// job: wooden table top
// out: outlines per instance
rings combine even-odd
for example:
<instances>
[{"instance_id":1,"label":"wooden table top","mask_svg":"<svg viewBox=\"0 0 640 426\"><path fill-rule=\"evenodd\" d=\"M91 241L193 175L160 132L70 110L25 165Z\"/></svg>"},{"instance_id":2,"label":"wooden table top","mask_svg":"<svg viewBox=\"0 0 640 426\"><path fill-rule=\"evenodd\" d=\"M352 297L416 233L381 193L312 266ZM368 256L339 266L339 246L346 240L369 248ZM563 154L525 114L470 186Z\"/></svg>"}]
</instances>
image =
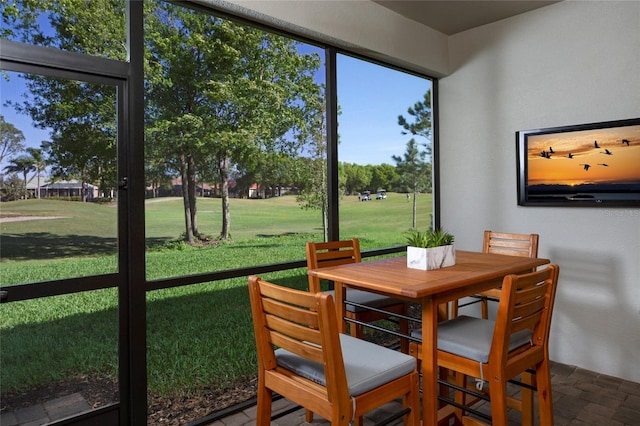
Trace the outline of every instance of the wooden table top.
<instances>
[{"instance_id":1,"label":"wooden table top","mask_svg":"<svg viewBox=\"0 0 640 426\"><path fill-rule=\"evenodd\" d=\"M359 288L401 297L407 299L417 299L450 293L450 299L455 299L457 290L464 288L466 293L476 285L495 280L502 280L504 276L514 273L522 273L535 267L550 263L548 259L521 257L465 251L456 251L456 265L428 271L413 269L406 267L406 257L389 258L310 270L309 273L322 279L330 280Z\"/></svg>"}]
</instances>

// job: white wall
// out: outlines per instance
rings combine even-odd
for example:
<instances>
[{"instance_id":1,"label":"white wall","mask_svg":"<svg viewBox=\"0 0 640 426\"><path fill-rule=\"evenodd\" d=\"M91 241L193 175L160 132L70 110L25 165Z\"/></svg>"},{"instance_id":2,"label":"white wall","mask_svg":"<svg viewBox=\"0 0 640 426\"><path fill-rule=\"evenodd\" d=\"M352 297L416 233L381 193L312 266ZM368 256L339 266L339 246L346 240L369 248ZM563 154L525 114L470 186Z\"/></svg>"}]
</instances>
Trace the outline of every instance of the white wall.
<instances>
[{"instance_id":1,"label":"white wall","mask_svg":"<svg viewBox=\"0 0 640 426\"><path fill-rule=\"evenodd\" d=\"M640 382L640 209L552 208L517 207L516 198L515 130L568 125L640 117L640 1L566 1L447 38L443 34L410 21L368 1L199 0L290 30L436 76L448 75L440 81L440 115L442 218L444 227L455 234L458 248L480 250L483 229L541 234L540 255L561 265L560 282L552 328L551 357L556 361Z\"/></svg>"},{"instance_id":2,"label":"white wall","mask_svg":"<svg viewBox=\"0 0 640 426\"><path fill-rule=\"evenodd\" d=\"M448 74L448 63L447 37L438 31L419 24L368 0L335 1L331 0L195 0L202 3L224 9L282 29L359 53L374 59L385 61L436 77Z\"/></svg>"},{"instance_id":3,"label":"white wall","mask_svg":"<svg viewBox=\"0 0 640 426\"><path fill-rule=\"evenodd\" d=\"M640 382L640 210L626 208L549 208L516 206L515 131L521 130L640 117L640 2L581 2L567 1L452 36L449 40L450 75L440 80L440 117L442 220L445 228L456 235L457 247L480 250L483 229L540 234L539 255L560 264L560 280L552 327L551 358L557 361Z\"/></svg>"}]
</instances>

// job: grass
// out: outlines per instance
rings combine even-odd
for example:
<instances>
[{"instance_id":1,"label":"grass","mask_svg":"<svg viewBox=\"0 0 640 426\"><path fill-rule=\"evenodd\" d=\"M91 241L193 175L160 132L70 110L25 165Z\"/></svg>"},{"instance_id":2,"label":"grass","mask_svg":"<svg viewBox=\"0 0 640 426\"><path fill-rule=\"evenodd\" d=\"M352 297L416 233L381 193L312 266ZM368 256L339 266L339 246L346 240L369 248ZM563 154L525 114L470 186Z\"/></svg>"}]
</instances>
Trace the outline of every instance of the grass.
<instances>
[{"instance_id":1,"label":"grass","mask_svg":"<svg viewBox=\"0 0 640 426\"><path fill-rule=\"evenodd\" d=\"M190 394L205 386L224 387L227 383L255 376L255 353L246 277L149 292L147 296L149 391L157 395ZM3 304L0 320L1 346L0 375L3 394L21 391L76 374L101 373L117 379L117 290L102 290ZM216 246L191 247L165 244L178 238L184 228L180 198L148 203L146 209L146 233L149 246L146 263L148 280L304 258L304 242L322 238L318 211L300 210L292 196L266 200L231 200L233 243ZM0 272L4 285L114 272L117 267L115 248L116 209L112 206L45 200L28 200L2 204L2 216L16 215L61 216L66 218L2 223L2 258ZM356 197L345 197L340 208L342 237L360 237L363 249L404 244L403 232L411 225L411 205L403 194L389 194L388 200L359 202ZM212 235L219 230L219 199L198 200L200 231ZM306 288L306 269L263 274L266 279L296 288ZM430 211L431 196L419 197L419 212ZM426 228L430 218L424 212L419 225Z\"/></svg>"}]
</instances>

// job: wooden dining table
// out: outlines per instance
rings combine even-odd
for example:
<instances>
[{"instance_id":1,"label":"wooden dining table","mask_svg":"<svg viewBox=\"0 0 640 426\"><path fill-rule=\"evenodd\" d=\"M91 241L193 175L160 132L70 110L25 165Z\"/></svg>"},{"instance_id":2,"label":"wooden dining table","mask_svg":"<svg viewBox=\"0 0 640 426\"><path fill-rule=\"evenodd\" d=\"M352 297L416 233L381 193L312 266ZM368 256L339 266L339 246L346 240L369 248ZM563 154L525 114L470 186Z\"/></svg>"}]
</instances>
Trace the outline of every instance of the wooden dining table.
<instances>
[{"instance_id":1,"label":"wooden dining table","mask_svg":"<svg viewBox=\"0 0 640 426\"><path fill-rule=\"evenodd\" d=\"M456 251L456 265L429 271L407 268L406 257L387 258L309 270L309 274L334 282L337 313L341 332L346 333L345 308L345 293L351 288L369 291L420 304L422 308L422 360L423 388L422 407L423 425L438 425L437 324L446 314L446 303L467 296L499 286L506 275L528 272L533 268L550 263L549 259L512 256L465 251Z\"/></svg>"}]
</instances>

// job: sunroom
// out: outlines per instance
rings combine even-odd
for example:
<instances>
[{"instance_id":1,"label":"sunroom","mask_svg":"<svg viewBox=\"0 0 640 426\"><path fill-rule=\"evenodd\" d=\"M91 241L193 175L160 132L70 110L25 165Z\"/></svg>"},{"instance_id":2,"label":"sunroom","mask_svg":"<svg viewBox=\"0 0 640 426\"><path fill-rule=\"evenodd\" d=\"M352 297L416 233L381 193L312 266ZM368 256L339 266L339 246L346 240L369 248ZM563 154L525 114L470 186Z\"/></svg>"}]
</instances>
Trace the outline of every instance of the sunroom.
<instances>
[{"instance_id":1,"label":"sunroom","mask_svg":"<svg viewBox=\"0 0 640 426\"><path fill-rule=\"evenodd\" d=\"M89 181L105 193L118 193L110 203L31 199L2 204L2 216L51 216L54 220L2 222L2 400L17 410L42 391L54 397L74 385L106 396L66 424L184 424L207 416L252 393L255 379L254 344L245 278L252 273L292 287L306 287L305 241L360 238L365 258L403 254L405 230L441 226L456 235L456 248L479 251L483 229L540 234L539 255L562 266L551 336L551 358L556 362L639 383L640 342L634 324L640 323L638 298L640 215L637 207L586 208L518 206L515 131L640 117L640 32L638 2L555 2L527 12L450 34L403 15L403 9L371 1L336 2L212 1L154 3L105 1L83 8L60 2L44 3L31 12L27 1L5 6L0 55L2 66L3 119L23 132L26 146L42 150L51 160L47 174ZM428 172L416 192L397 172L414 146ZM178 176L186 183L182 197L144 198L151 188L167 186ZM257 182L265 194L280 186L297 187L297 194L250 199L248 190ZM178 401L199 400L204 404L189 407L192 417L169 420ZM386 189L387 199L357 202L359 192ZM221 189L221 198L199 197L196 189L206 184ZM427 125L413 134L398 121L401 115L409 124L425 118ZM247 198L224 197L224 187L246 188ZM427 109L425 117L414 115L416 104Z\"/></svg>"}]
</instances>

